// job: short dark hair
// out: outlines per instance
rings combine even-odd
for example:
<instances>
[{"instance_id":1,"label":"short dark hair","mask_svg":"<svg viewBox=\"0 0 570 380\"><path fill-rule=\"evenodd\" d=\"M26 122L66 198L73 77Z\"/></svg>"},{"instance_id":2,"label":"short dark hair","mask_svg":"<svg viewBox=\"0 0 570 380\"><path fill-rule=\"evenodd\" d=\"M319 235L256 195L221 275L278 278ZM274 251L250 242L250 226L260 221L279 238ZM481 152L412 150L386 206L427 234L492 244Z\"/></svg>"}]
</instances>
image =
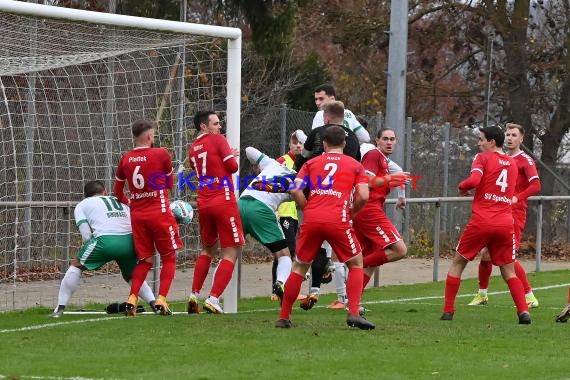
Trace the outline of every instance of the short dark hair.
<instances>
[{"instance_id":1,"label":"short dark hair","mask_svg":"<svg viewBox=\"0 0 570 380\"><path fill-rule=\"evenodd\" d=\"M496 140L495 141L497 147L502 147L504 143L505 137L505 135L503 131L500 127L496 126L489 126L491 127L487 127L479 128L479 129L484 135L487 140L487 141L494 140Z\"/></svg>"},{"instance_id":2,"label":"short dark hair","mask_svg":"<svg viewBox=\"0 0 570 380\"><path fill-rule=\"evenodd\" d=\"M519 124L513 123L507 123L506 125L506 129L518 129L522 136L523 135L524 137L525 132L524 127Z\"/></svg>"},{"instance_id":3,"label":"short dark hair","mask_svg":"<svg viewBox=\"0 0 570 380\"><path fill-rule=\"evenodd\" d=\"M198 111L195 115L193 120L194 126L196 130L200 131L200 125L202 124L206 124L207 126L209 119L210 115L216 115L216 112L212 110L208 110L204 111Z\"/></svg>"},{"instance_id":4,"label":"short dark hair","mask_svg":"<svg viewBox=\"0 0 570 380\"><path fill-rule=\"evenodd\" d=\"M323 91L324 91L327 96L335 96L336 98L336 92L334 87L330 84L322 84L316 88L314 92L317 93Z\"/></svg>"},{"instance_id":5,"label":"short dark hair","mask_svg":"<svg viewBox=\"0 0 570 380\"><path fill-rule=\"evenodd\" d=\"M103 182L99 180L93 180L95 181L90 181L85 184L84 187L84 194L85 198L87 198L95 195L104 193L105 191L105 186Z\"/></svg>"},{"instance_id":6,"label":"short dark hair","mask_svg":"<svg viewBox=\"0 0 570 380\"><path fill-rule=\"evenodd\" d=\"M381 138L382 134L386 131L394 131L394 133L395 133L394 129L389 127L382 127L379 131L378 129L377 136L375 137L380 138Z\"/></svg>"},{"instance_id":7,"label":"short dark hair","mask_svg":"<svg viewBox=\"0 0 570 380\"><path fill-rule=\"evenodd\" d=\"M341 126L333 125L328 127L324 130L322 139L331 147L342 147L342 146L346 139L346 135L345 131Z\"/></svg>"},{"instance_id":8,"label":"short dark hair","mask_svg":"<svg viewBox=\"0 0 570 380\"><path fill-rule=\"evenodd\" d=\"M141 119L135 121L132 125L131 129L133 137L137 138L138 137L148 130L156 128L156 124L152 121Z\"/></svg>"}]
</instances>

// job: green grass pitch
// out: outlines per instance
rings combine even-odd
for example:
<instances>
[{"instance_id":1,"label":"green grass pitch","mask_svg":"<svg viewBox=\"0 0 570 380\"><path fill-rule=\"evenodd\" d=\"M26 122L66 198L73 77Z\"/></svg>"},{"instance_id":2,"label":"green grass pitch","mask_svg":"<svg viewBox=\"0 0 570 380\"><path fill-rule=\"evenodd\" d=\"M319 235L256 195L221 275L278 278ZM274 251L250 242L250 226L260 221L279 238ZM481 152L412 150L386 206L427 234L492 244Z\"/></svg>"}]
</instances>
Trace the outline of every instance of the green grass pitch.
<instances>
[{"instance_id":1,"label":"green grass pitch","mask_svg":"<svg viewBox=\"0 0 570 380\"><path fill-rule=\"evenodd\" d=\"M566 303L570 270L528 274L541 307L531 310L533 321L529 326L519 326L512 300L502 279L492 277L490 301L488 306L466 307L477 287L476 280L463 281L453 322L440 321L444 283L432 283L384 287L366 291L363 300L368 311L367 318L378 325L375 331L350 330L345 326L346 313L341 310L330 310L323 307L333 300L333 295L322 296L317 308L306 312L295 306L292 318L295 327L286 331L272 327L278 316L278 304L267 297L239 301L240 313L231 315L198 315L176 314L169 317L142 315L132 318L104 315L65 315L59 319L48 319L49 309L37 309L0 314L0 378L17 379L330 379L559 379L570 378L570 363L564 346L570 333L570 324L554 323L554 317ZM184 310L184 301L171 304L175 312Z\"/></svg>"}]
</instances>

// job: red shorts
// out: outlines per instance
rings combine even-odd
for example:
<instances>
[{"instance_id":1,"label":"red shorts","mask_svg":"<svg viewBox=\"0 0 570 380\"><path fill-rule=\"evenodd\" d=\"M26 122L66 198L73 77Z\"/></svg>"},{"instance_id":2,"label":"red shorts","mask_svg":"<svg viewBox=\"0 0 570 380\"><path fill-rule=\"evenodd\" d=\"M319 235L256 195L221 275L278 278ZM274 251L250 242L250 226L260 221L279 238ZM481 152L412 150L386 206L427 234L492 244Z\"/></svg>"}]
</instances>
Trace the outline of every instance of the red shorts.
<instances>
[{"instance_id":1,"label":"red shorts","mask_svg":"<svg viewBox=\"0 0 570 380\"><path fill-rule=\"evenodd\" d=\"M396 228L382 210L369 210L369 212L356 214L357 215L353 222L356 236L362 247L362 252L364 256L374 253L377 249L382 248L382 249L403 239Z\"/></svg>"},{"instance_id":2,"label":"red shorts","mask_svg":"<svg viewBox=\"0 0 570 380\"><path fill-rule=\"evenodd\" d=\"M492 264L498 266L504 265L514 262L515 258L515 247L513 225L490 225L487 223L475 223L469 221L459 240L456 250L461 256L470 261L474 259L482 248L487 247L489 251Z\"/></svg>"},{"instance_id":3,"label":"red shorts","mask_svg":"<svg viewBox=\"0 0 570 380\"><path fill-rule=\"evenodd\" d=\"M296 247L296 253L297 259L301 262L308 263L312 262L318 253L324 241L328 241L336 255L339 261L343 263L353 258L361 253L361 247L355 235L352 227L344 225L337 225L318 223L305 223L301 226Z\"/></svg>"},{"instance_id":4,"label":"red shorts","mask_svg":"<svg viewBox=\"0 0 570 380\"><path fill-rule=\"evenodd\" d=\"M243 229L237 203L234 201L224 205L204 208L199 208L198 217L200 229L200 237L203 245L207 247L213 247L219 239L221 248L225 248L239 246L243 246L244 242Z\"/></svg>"},{"instance_id":5,"label":"red shorts","mask_svg":"<svg viewBox=\"0 0 570 380\"><path fill-rule=\"evenodd\" d=\"M141 260L151 257L158 251L160 255L166 255L184 247L179 235L178 225L169 209L169 212L162 214L131 213L131 221L134 243L137 257Z\"/></svg>"},{"instance_id":6,"label":"red shorts","mask_svg":"<svg viewBox=\"0 0 570 380\"><path fill-rule=\"evenodd\" d=\"M518 211L517 211L513 209L514 230L515 240L515 245L517 250L517 252L520 247L520 243L524 229L525 229L526 221L526 212Z\"/></svg>"}]
</instances>

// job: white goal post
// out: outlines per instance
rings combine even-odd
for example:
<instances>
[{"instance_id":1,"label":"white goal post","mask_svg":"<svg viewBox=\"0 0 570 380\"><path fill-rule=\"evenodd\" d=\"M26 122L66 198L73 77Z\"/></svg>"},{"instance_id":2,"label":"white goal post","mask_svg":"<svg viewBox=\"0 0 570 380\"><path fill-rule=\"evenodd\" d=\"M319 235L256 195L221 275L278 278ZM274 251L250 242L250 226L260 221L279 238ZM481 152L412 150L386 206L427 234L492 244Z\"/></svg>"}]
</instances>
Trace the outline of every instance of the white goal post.
<instances>
[{"instance_id":1,"label":"white goal post","mask_svg":"<svg viewBox=\"0 0 570 380\"><path fill-rule=\"evenodd\" d=\"M193 137L191 117L200 109L213 109L225 116L229 145L240 149L241 60L241 29L204 25L87 11L15 1L0 0L0 188L0 311L36 306L54 306L58 287L50 284L50 296L43 295L47 282L37 270L53 269L65 272L68 257L79 245L70 215L59 215L64 206L75 204L82 199L82 186L86 180L101 179L111 186L119 155L132 147L129 125L138 118L151 118L159 123L158 144L172 149L177 166L184 162L188 144ZM237 311L237 264L236 271L224 295L224 310L231 313ZM197 226L193 226L185 242L185 249L198 253ZM107 302L105 298L92 298L92 302ZM74 295L71 301L80 304L84 302ZM176 194L188 198L188 190L182 194L178 188ZM31 279L41 279L36 286Z\"/></svg>"}]
</instances>

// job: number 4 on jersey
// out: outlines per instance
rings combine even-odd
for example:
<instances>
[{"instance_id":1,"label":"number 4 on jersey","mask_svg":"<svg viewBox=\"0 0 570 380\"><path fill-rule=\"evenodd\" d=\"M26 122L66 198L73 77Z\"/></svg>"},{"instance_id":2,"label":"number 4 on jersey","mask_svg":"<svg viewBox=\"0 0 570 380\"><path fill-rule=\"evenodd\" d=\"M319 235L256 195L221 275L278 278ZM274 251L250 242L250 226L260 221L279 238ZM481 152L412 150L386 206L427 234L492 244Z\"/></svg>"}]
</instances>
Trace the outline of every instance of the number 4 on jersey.
<instances>
[{"instance_id":1,"label":"number 4 on jersey","mask_svg":"<svg viewBox=\"0 0 570 380\"><path fill-rule=\"evenodd\" d=\"M505 192L507 187L508 187L507 176L507 169L502 169L502 170L497 179L495 183L496 183L496 185L500 187L500 191L504 193Z\"/></svg>"}]
</instances>

